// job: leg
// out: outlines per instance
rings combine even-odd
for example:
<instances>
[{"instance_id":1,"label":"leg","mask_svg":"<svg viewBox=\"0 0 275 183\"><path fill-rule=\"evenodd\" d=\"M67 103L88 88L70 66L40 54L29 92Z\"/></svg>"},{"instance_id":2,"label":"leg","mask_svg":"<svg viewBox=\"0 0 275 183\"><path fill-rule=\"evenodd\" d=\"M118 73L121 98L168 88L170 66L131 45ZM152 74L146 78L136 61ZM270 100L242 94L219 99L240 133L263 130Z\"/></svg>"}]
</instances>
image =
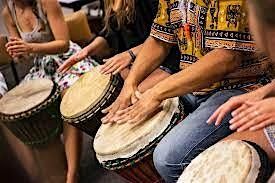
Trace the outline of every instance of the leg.
<instances>
[{"instance_id":1,"label":"leg","mask_svg":"<svg viewBox=\"0 0 275 183\"><path fill-rule=\"evenodd\" d=\"M82 132L76 128L72 126L67 123L64 123L64 133L63 131L64 139L65 149L67 161L68 170L67 171L67 183L76 183L77 181L77 177L79 168L81 152L82 140ZM66 91L64 91L62 95L63 97Z\"/></svg>"},{"instance_id":2,"label":"leg","mask_svg":"<svg viewBox=\"0 0 275 183\"><path fill-rule=\"evenodd\" d=\"M218 107L224 103L230 98L237 95L243 94L243 92L239 90L226 90L218 92L210 97L204 102L192 113L184 120L168 133L162 140L158 145L155 150L153 156L154 163L156 168L160 174L165 180L167 182L176 182L179 177L184 169L191 161L193 159L203 151L223 138L231 134L232 133L229 127L229 120L232 118L230 114L225 117L222 124L216 128L214 125L208 125L206 122L210 116Z\"/></svg>"},{"instance_id":3,"label":"leg","mask_svg":"<svg viewBox=\"0 0 275 183\"><path fill-rule=\"evenodd\" d=\"M275 155L274 151L271 146L266 137L263 130L261 130L254 132L248 131L237 133L237 132L229 136L222 140L244 140L253 142L259 145L267 154L273 165L274 167L275 163Z\"/></svg>"}]
</instances>

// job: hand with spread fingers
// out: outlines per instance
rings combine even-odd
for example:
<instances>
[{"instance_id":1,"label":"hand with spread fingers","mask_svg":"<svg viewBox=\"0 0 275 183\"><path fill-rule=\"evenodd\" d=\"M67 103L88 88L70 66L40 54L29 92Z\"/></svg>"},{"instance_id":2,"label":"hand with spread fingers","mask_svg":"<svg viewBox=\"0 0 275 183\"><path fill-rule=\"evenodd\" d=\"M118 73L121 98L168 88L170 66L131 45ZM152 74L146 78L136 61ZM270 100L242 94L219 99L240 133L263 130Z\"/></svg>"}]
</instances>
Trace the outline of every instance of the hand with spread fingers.
<instances>
[{"instance_id":1,"label":"hand with spread fingers","mask_svg":"<svg viewBox=\"0 0 275 183\"><path fill-rule=\"evenodd\" d=\"M131 64L132 59L129 53L128 52L124 52L119 54L118 54L108 59L104 60L105 63L101 69L101 73L104 74L109 74L111 73L116 74L118 73L127 67Z\"/></svg>"},{"instance_id":2,"label":"hand with spread fingers","mask_svg":"<svg viewBox=\"0 0 275 183\"><path fill-rule=\"evenodd\" d=\"M144 121L150 118L162 109L161 106L161 102L163 101L159 101L155 96L156 96L153 90L148 90L140 96L138 101L136 103L129 107L123 110L121 110L117 112L115 118L114 116L114 121L119 124L128 122L129 123L139 123Z\"/></svg>"},{"instance_id":3,"label":"hand with spread fingers","mask_svg":"<svg viewBox=\"0 0 275 183\"><path fill-rule=\"evenodd\" d=\"M102 111L102 112L108 114L103 118L101 119L102 123L111 123L115 122L114 119L114 118L116 115L117 111L123 110L127 108L137 101L138 99L135 94L135 92L137 89L137 87L132 85L128 85L125 83L123 88L120 94L114 103L110 106Z\"/></svg>"},{"instance_id":4,"label":"hand with spread fingers","mask_svg":"<svg viewBox=\"0 0 275 183\"><path fill-rule=\"evenodd\" d=\"M7 50L7 51L11 57L16 58L28 55L29 54L33 51L32 50L31 44L26 42L19 38L14 37L10 37L12 38L9 38L9 42L5 45Z\"/></svg>"},{"instance_id":5,"label":"hand with spread fingers","mask_svg":"<svg viewBox=\"0 0 275 183\"><path fill-rule=\"evenodd\" d=\"M64 73L65 73L74 65L87 57L88 57L89 53L89 51L88 50L84 48L85 49L83 49L74 55L72 56L68 59L61 65L59 67L57 71L57 72Z\"/></svg>"},{"instance_id":6,"label":"hand with spread fingers","mask_svg":"<svg viewBox=\"0 0 275 183\"><path fill-rule=\"evenodd\" d=\"M240 132L247 130L254 131L258 130L270 125L275 124L275 99L274 97L266 99L255 102L247 102L245 103L248 107L241 110L235 110L233 114L233 118L228 122L231 124L230 127L231 130L236 130Z\"/></svg>"},{"instance_id":7,"label":"hand with spread fingers","mask_svg":"<svg viewBox=\"0 0 275 183\"><path fill-rule=\"evenodd\" d=\"M234 116L242 111L243 111L249 108L250 107L247 102L256 102L261 100L265 98L270 92L270 91L274 84L270 84L263 87L261 88L252 92L238 96L233 97L230 99L224 104L219 107L212 115L208 120L207 123L210 124L215 122L216 127L217 126L220 125L223 119L227 114L231 112L232 116Z\"/></svg>"}]
</instances>

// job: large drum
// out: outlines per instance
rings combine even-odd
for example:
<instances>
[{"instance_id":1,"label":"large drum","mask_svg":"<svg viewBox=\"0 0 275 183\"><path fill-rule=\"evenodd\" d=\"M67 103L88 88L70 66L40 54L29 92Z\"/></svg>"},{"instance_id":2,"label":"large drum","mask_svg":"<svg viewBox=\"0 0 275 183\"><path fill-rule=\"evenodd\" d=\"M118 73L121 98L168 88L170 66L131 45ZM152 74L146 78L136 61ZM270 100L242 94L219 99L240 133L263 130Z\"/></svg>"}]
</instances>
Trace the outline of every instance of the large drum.
<instances>
[{"instance_id":1,"label":"large drum","mask_svg":"<svg viewBox=\"0 0 275 183\"><path fill-rule=\"evenodd\" d=\"M217 144L209 148L202 153L194 159L184 171L180 178L179 177L178 183L226 183L263 183L267 181L271 173L271 168L266 154L259 146L255 144L250 142L238 141L224 141Z\"/></svg>"},{"instance_id":2,"label":"large drum","mask_svg":"<svg viewBox=\"0 0 275 183\"><path fill-rule=\"evenodd\" d=\"M10 91L0 100L0 119L9 130L19 139L26 144L31 145L40 145L46 143L51 139L59 135L62 129L62 125L59 110L60 92L58 88L51 80L43 79L39 79L37 80L27 81L21 84Z\"/></svg>"},{"instance_id":3,"label":"large drum","mask_svg":"<svg viewBox=\"0 0 275 183\"><path fill-rule=\"evenodd\" d=\"M97 158L104 168L111 170L114 170L130 182L160 182L161 179L154 167L152 159L152 153L158 143L168 131L172 129L178 122L182 120L183 116L180 112L181 111L178 98L167 99L163 104L163 110L157 114L151 119L140 124L131 124L127 123L123 124L103 124L96 135L94 142L94 148Z\"/></svg>"},{"instance_id":4,"label":"large drum","mask_svg":"<svg viewBox=\"0 0 275 183\"><path fill-rule=\"evenodd\" d=\"M119 75L104 75L99 72L100 67L95 67L89 72L80 77L78 81L72 86L68 90L64 96L62 100L60 108L63 120L80 129L90 135L94 137L97 131L101 124L101 118L105 116L101 111L113 103L118 96L123 86L123 82Z\"/></svg>"}]
</instances>

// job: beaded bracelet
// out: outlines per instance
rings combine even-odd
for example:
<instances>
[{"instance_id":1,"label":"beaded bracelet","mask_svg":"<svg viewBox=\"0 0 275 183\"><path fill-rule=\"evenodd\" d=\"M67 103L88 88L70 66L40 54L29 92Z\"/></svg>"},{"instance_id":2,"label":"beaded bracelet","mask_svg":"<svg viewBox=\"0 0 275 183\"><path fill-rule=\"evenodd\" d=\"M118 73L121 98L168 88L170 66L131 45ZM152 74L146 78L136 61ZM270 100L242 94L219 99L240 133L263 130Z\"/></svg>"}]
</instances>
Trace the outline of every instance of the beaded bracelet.
<instances>
[{"instance_id":1,"label":"beaded bracelet","mask_svg":"<svg viewBox=\"0 0 275 183\"><path fill-rule=\"evenodd\" d=\"M134 62L136 58L136 56L133 52L132 50L128 50L129 55L130 53L131 58L131 62Z\"/></svg>"}]
</instances>

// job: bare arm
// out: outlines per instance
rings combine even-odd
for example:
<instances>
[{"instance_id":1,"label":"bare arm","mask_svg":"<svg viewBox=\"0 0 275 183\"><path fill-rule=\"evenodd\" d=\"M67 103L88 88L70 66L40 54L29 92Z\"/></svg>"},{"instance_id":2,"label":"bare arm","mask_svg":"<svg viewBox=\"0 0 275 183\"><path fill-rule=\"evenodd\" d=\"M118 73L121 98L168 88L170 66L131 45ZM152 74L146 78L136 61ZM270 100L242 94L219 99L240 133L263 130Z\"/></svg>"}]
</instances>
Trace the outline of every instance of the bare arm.
<instances>
[{"instance_id":1,"label":"bare arm","mask_svg":"<svg viewBox=\"0 0 275 183\"><path fill-rule=\"evenodd\" d=\"M5 7L2 12L2 15L4 19L4 22L6 26L6 28L8 32L11 37L15 37L20 38L20 36L17 30L17 28L14 22L13 21L9 11L7 7Z\"/></svg>"},{"instance_id":2,"label":"bare arm","mask_svg":"<svg viewBox=\"0 0 275 183\"><path fill-rule=\"evenodd\" d=\"M160 41L152 37L149 37L145 42L142 47L137 57L136 61L135 61L131 70L125 82L126 85L129 85L138 86L143 80L145 78L159 66L163 61L169 53L171 46L171 45L166 43L162 41Z\"/></svg>"},{"instance_id":3,"label":"bare arm","mask_svg":"<svg viewBox=\"0 0 275 183\"><path fill-rule=\"evenodd\" d=\"M55 40L47 43L38 44L36 43L31 43L31 52L35 53L54 54L62 53L67 51L69 46L69 34L67 25L64 19L64 17L60 6L57 0L43 0L42 3L43 8L47 16L48 21L50 25L50 27L54 36Z\"/></svg>"},{"instance_id":4,"label":"bare arm","mask_svg":"<svg viewBox=\"0 0 275 183\"><path fill-rule=\"evenodd\" d=\"M157 99L161 101L165 99L177 96L181 96L191 92L197 91L201 89L205 88L216 82L220 81L222 79L228 74L237 69L240 64L242 57L240 52L222 49L215 49L190 66L184 70L178 73L173 75L156 85L152 90L156 93Z\"/></svg>"}]
</instances>

